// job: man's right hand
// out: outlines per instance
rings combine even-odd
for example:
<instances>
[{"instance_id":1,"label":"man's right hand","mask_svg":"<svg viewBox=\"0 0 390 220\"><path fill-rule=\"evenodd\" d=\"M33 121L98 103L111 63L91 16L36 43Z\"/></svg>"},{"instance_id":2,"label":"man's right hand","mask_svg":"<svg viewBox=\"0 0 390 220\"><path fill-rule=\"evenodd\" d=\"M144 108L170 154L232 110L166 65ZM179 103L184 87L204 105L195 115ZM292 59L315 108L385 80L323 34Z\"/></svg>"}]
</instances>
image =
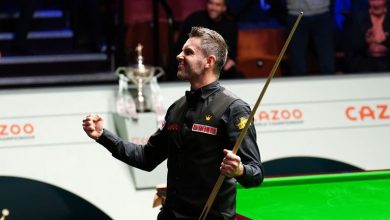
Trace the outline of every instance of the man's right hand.
<instances>
[{"instance_id":1,"label":"man's right hand","mask_svg":"<svg viewBox=\"0 0 390 220\"><path fill-rule=\"evenodd\" d=\"M228 70L236 65L235 61L232 59L230 59L228 58L225 63L223 69L225 70L223 71L228 71Z\"/></svg>"},{"instance_id":2,"label":"man's right hand","mask_svg":"<svg viewBox=\"0 0 390 220\"><path fill-rule=\"evenodd\" d=\"M103 131L103 120L100 115L97 115L91 114L87 116L86 117L83 121L82 125L84 130L89 137L95 140L96 140L102 135Z\"/></svg>"}]
</instances>

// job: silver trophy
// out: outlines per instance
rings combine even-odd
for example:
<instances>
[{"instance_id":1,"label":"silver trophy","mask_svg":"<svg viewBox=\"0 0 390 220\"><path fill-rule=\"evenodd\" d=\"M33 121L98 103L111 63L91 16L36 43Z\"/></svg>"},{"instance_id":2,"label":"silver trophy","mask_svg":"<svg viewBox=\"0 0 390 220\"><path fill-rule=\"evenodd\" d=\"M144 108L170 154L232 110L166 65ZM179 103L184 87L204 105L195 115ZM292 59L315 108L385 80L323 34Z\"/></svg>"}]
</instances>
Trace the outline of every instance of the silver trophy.
<instances>
[{"instance_id":1,"label":"silver trophy","mask_svg":"<svg viewBox=\"0 0 390 220\"><path fill-rule=\"evenodd\" d=\"M137 87L136 108L137 112L143 112L151 110L148 109L144 94L144 85L150 81L153 77L157 77L161 76L164 72L161 67L156 67L144 65L143 62L142 50L143 46L139 43L136 48L137 56L137 64L133 66L125 67L118 67L115 73L119 76L121 74L125 75L127 79L134 83Z\"/></svg>"}]
</instances>

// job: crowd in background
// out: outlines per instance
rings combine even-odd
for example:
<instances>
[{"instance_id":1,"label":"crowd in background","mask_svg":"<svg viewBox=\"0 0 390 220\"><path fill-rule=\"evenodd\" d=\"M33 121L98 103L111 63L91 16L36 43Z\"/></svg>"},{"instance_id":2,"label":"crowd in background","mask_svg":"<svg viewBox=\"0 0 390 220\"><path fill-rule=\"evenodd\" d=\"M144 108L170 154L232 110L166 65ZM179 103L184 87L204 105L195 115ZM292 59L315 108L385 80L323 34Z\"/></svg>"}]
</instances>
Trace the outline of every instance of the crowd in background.
<instances>
[{"instance_id":1,"label":"crowd in background","mask_svg":"<svg viewBox=\"0 0 390 220\"><path fill-rule=\"evenodd\" d=\"M264 1L252 1L252 4L245 4L245 1L235 1L209 0L204 15L208 12L211 18L212 10L209 5L213 2L225 2L227 10L221 12L231 19L222 18L217 21L208 20L212 25L201 22L194 22L193 15L200 12L193 13L188 19L184 21L181 36L189 24L193 25L200 24L213 28L222 33L231 45L232 60L235 61L237 46L234 42L237 38L237 32L230 30L230 36L221 29L223 21L226 24L233 21L237 22L239 30L251 28L284 28L289 32L300 12L304 12L303 17L296 31L288 50L286 65L282 76L301 76L313 74L330 75L332 74L386 72L390 70L390 58L388 53L390 42L388 37L389 29L389 18L387 8L387 0L288 0ZM237 70L234 77L231 72L226 78L240 78L244 75ZM178 44L182 43L179 37ZM202 18L197 20L206 20ZM316 66L313 68L309 65Z\"/></svg>"},{"instance_id":2,"label":"crowd in background","mask_svg":"<svg viewBox=\"0 0 390 220\"><path fill-rule=\"evenodd\" d=\"M387 0L277 0L273 1L261 0L248 0L244 1L232 0L204 0L204 10L192 12L182 20L176 20L175 30L176 34L174 50L170 50L168 61L153 63L163 66L169 74L164 80L175 80L175 54L180 51L180 46L190 27L194 25L205 26L221 33L227 41L230 49L229 59L222 78L244 78L245 74L236 66L237 46L238 31L246 29L284 28L288 33L301 10L305 13L290 45L282 76L301 76L313 74L325 74L386 72L390 70L389 48L390 44L388 35L390 27L387 5ZM96 1L73 1L78 3L67 8L73 13L70 18L77 37L76 44L84 43L96 51L105 52L107 46L104 41L107 34L102 32ZM22 50L25 43L25 38L33 8L29 2L20 0L21 15L20 20L15 29L16 37L15 46L16 50ZM129 41L136 32L128 32L123 41ZM173 3L169 0L160 0L161 3ZM82 35L84 29L90 29L89 33ZM128 49L133 46L125 42ZM314 63L315 68L308 67ZM129 3L123 2L124 6Z\"/></svg>"}]
</instances>

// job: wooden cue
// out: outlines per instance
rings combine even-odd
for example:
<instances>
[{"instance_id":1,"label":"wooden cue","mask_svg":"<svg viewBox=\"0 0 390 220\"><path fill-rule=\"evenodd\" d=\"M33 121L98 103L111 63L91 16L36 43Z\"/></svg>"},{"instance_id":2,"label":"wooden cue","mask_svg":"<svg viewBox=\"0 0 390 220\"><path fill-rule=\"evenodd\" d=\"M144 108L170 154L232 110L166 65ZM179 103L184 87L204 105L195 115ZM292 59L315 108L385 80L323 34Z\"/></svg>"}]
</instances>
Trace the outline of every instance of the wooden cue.
<instances>
[{"instance_id":1,"label":"wooden cue","mask_svg":"<svg viewBox=\"0 0 390 220\"><path fill-rule=\"evenodd\" d=\"M303 15L303 12L300 13L294 24L292 29L279 55L276 61L260 94L253 108L245 125L238 138L232 151L235 155L237 153L251 123L250 123L253 119L259 105L267 89L270 82L274 76L277 69L281 60L282 59L287 48L296 29ZM209 212L217 194L225 178L221 173L208 199L199 219L200 220L205 220Z\"/></svg>"}]
</instances>

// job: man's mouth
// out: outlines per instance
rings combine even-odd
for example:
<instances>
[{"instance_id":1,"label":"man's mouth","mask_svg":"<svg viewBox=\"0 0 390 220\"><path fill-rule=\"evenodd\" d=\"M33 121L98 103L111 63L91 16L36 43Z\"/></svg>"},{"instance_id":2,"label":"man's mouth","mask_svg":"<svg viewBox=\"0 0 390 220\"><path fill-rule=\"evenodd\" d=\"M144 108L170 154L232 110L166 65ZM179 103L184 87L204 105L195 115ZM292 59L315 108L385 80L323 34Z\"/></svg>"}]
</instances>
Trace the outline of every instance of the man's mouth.
<instances>
[{"instance_id":1,"label":"man's mouth","mask_svg":"<svg viewBox=\"0 0 390 220\"><path fill-rule=\"evenodd\" d=\"M179 62L178 67L178 69L182 68L184 65L184 63L183 62Z\"/></svg>"}]
</instances>

